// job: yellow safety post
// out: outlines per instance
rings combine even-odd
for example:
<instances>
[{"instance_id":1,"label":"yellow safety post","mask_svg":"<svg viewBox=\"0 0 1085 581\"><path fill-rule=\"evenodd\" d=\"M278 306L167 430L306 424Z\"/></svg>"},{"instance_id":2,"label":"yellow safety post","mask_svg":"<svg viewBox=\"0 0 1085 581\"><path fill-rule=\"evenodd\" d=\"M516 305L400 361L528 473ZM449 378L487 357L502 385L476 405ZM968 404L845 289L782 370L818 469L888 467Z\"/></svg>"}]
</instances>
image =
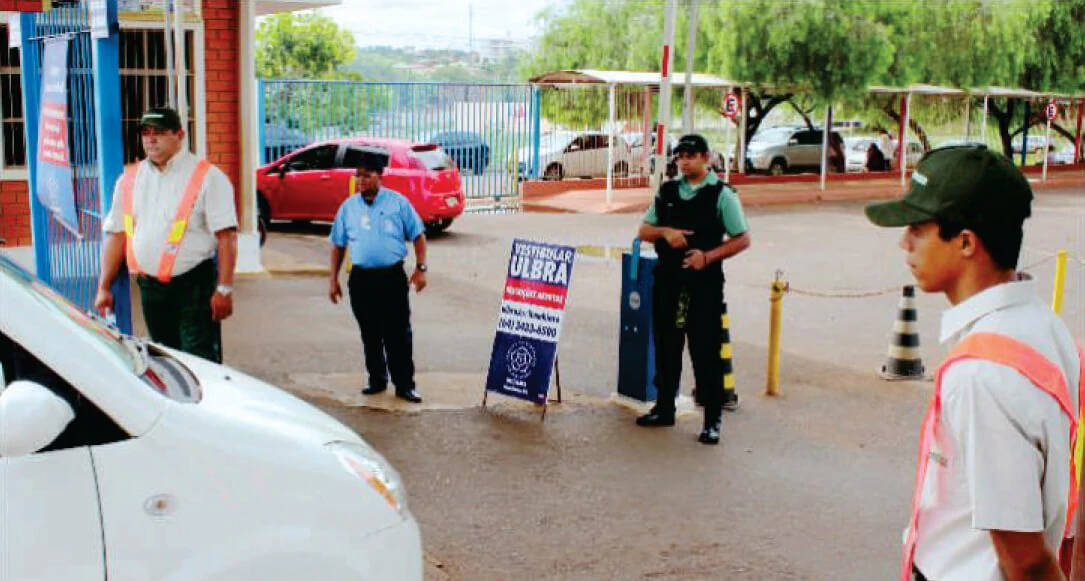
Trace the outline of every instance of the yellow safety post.
<instances>
[{"instance_id":1,"label":"yellow safety post","mask_svg":"<svg viewBox=\"0 0 1085 581\"><path fill-rule=\"evenodd\" d=\"M1066 250L1059 250L1057 254L1052 306L1054 314L1061 314L1062 310L1066 273L1068 255Z\"/></svg>"},{"instance_id":2,"label":"yellow safety post","mask_svg":"<svg viewBox=\"0 0 1085 581\"><path fill-rule=\"evenodd\" d=\"M781 280L782 271L777 271L771 287L770 304L770 331L768 353L768 363L766 387L766 396L777 396L779 391L780 340L781 336L782 302L785 293L788 289L788 283Z\"/></svg>"}]
</instances>

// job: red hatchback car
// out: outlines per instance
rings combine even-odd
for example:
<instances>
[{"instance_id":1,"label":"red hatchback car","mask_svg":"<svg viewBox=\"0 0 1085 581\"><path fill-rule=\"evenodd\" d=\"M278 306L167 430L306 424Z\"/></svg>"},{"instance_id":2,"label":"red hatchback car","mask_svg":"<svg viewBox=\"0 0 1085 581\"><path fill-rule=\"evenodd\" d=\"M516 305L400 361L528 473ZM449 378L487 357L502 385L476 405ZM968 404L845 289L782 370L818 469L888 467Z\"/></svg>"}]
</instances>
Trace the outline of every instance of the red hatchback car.
<instances>
[{"instance_id":1,"label":"red hatchback car","mask_svg":"<svg viewBox=\"0 0 1085 581\"><path fill-rule=\"evenodd\" d=\"M344 152L349 145L362 145L387 150L390 164L384 169L382 186L399 192L409 199L430 233L444 231L464 210L465 200L460 175L453 161L436 145L396 139L357 137L317 143L295 151L257 170L257 180L261 243L264 238L269 220L306 220L333 221L339 207L353 192L348 191L356 168L344 166Z\"/></svg>"}]
</instances>

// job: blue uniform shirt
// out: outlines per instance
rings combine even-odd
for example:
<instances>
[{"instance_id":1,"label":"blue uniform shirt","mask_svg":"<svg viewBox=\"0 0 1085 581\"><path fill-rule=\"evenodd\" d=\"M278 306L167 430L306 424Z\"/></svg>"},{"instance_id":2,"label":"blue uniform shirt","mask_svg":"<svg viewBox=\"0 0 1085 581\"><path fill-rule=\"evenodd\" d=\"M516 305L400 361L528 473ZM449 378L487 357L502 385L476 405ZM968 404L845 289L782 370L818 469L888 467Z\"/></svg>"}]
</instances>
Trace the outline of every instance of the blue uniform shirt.
<instances>
[{"instance_id":1,"label":"blue uniform shirt","mask_svg":"<svg viewBox=\"0 0 1085 581\"><path fill-rule=\"evenodd\" d=\"M367 204L360 194L352 195L339 207L329 238L330 242L340 248L348 247L353 265L363 268L379 268L391 266L403 260L407 254L406 240L412 241L424 233L424 226L419 216L406 198L396 191L381 187L372 204Z\"/></svg>"}]
</instances>

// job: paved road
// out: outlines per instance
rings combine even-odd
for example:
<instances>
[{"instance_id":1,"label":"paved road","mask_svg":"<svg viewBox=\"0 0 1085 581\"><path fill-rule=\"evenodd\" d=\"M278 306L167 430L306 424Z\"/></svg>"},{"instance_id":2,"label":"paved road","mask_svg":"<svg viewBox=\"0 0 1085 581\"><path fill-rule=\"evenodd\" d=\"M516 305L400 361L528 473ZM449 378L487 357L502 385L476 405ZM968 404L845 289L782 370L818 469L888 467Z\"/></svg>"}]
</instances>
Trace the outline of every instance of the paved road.
<instances>
[{"instance_id":1,"label":"paved road","mask_svg":"<svg viewBox=\"0 0 1085 581\"><path fill-rule=\"evenodd\" d=\"M791 293L785 300L782 398L764 398L769 282L778 268L795 289L810 291L879 291L910 282L895 240L900 233L868 226L857 203L750 210L754 247L728 266L728 291L742 409L726 417L723 446L710 448L695 444L700 419L688 416L675 429L647 430L632 426L633 411L609 402L616 371L620 263L587 257L576 264L561 349L564 389L584 395L552 409L544 424L532 410L506 406L402 414L360 407L352 390L363 382L359 337L348 307L327 302L325 276L277 276L241 280L236 314L226 327L227 360L232 365L289 388L349 423L388 456L405 476L431 561L442 563L442 577L467 580L503 580L527 574L536 579L795 579L885 579L894 573L901 526L906 517L918 425L930 383L884 383L872 371L882 363L899 296L895 290L866 298L834 299ZM638 215L469 215L430 245L430 287L413 301L417 358L422 392L443 390L445 377L480 378L486 370L510 240L517 236L577 245L628 245L639 220ZM1059 190L1042 193L1027 231L1024 264L1047 260L1031 270L1045 295L1050 292L1054 264L1047 258L1060 247L1085 257L1085 190ZM274 233L268 249L301 262L324 264L326 227L313 226ZM919 297L922 354L931 368L943 352L936 342L941 296ZM1085 336L1085 270L1079 258L1071 265L1065 317L1079 336Z\"/></svg>"}]
</instances>

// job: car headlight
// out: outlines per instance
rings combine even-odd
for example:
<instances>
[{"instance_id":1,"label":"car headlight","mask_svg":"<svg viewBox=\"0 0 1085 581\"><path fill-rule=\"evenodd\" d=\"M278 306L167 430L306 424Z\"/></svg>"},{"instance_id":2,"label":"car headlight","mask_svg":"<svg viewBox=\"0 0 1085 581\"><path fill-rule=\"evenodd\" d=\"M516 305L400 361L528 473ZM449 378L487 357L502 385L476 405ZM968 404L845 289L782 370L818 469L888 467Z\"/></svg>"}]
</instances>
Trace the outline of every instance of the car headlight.
<instances>
[{"instance_id":1,"label":"car headlight","mask_svg":"<svg viewBox=\"0 0 1085 581\"><path fill-rule=\"evenodd\" d=\"M407 498L406 491L400 475L377 451L365 445L342 442L333 442L327 445L330 451L334 453L342 465L347 471L367 484L383 498L403 517L408 516Z\"/></svg>"}]
</instances>

